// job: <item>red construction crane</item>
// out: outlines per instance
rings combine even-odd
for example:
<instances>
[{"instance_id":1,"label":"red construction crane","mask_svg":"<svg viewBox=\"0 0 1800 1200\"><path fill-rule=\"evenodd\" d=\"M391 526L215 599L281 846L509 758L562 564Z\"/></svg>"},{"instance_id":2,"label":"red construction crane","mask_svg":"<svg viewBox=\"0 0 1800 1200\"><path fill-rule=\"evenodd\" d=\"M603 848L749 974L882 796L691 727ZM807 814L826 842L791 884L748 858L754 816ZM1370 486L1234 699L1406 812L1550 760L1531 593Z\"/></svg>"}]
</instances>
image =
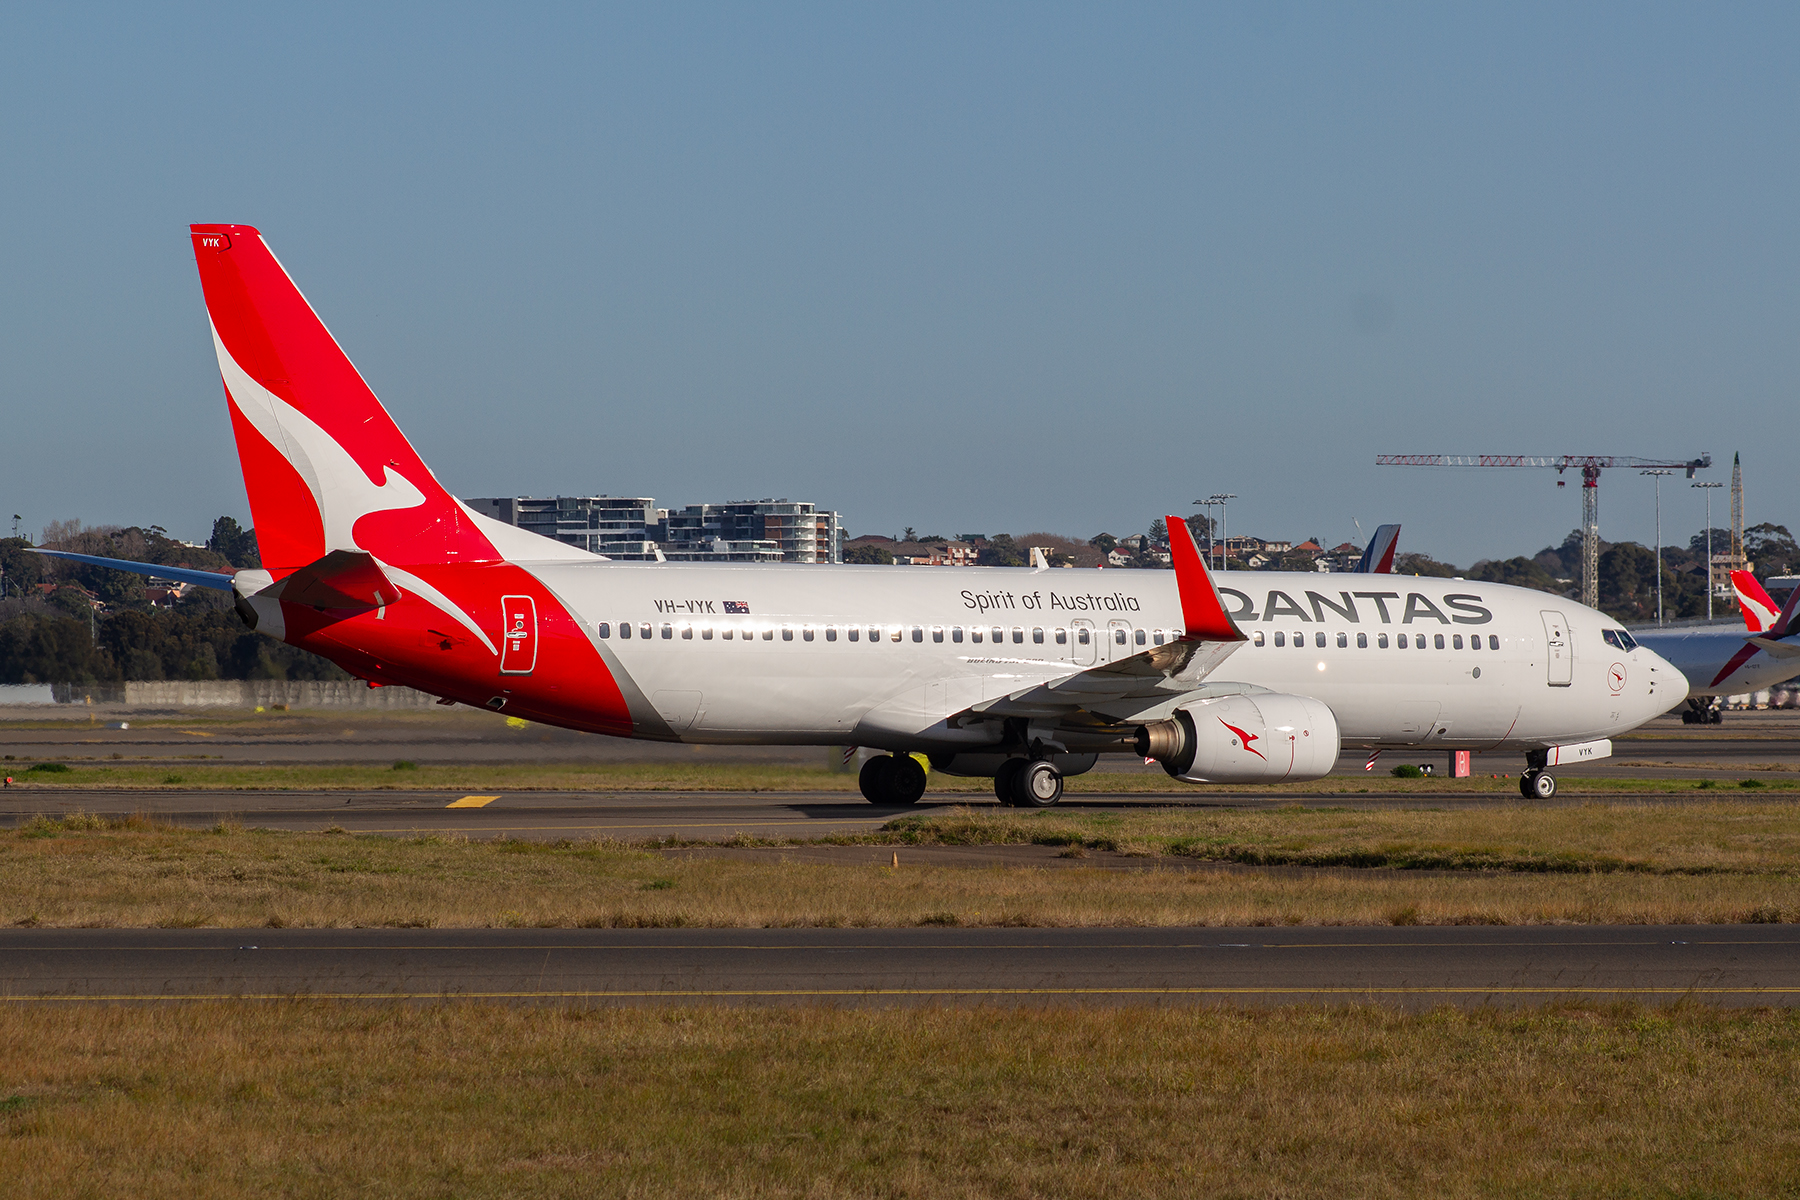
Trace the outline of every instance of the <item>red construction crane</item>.
<instances>
[{"instance_id":1,"label":"red construction crane","mask_svg":"<svg viewBox=\"0 0 1800 1200\"><path fill-rule=\"evenodd\" d=\"M1591 608L1598 608L1598 487L1601 470L1609 468L1635 468L1659 470L1682 470L1690 480L1696 471L1713 465L1710 452L1694 459L1682 461L1646 459L1627 456L1599 455L1532 456L1528 455L1377 455L1377 465L1412 466L1513 467L1552 468L1560 474L1568 469L1579 469L1582 474L1582 603ZM1559 488L1566 481L1558 479Z\"/></svg>"}]
</instances>

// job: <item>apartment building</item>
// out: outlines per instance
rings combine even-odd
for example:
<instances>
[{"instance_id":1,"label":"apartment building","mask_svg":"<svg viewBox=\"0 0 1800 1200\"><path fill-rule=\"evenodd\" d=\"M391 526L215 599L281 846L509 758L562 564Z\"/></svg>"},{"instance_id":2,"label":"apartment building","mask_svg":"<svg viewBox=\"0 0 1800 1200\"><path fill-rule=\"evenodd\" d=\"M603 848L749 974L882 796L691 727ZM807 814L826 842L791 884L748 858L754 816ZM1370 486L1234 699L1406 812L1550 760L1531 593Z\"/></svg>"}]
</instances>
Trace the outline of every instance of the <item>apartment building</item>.
<instances>
[{"instance_id":1,"label":"apartment building","mask_svg":"<svg viewBox=\"0 0 1800 1200\"><path fill-rule=\"evenodd\" d=\"M783 498L688 506L678 509L658 508L652 498L597 496L475 498L464 501L479 513L609 558L637 561L664 559L675 561L828 563L842 561L842 527L838 512Z\"/></svg>"}]
</instances>

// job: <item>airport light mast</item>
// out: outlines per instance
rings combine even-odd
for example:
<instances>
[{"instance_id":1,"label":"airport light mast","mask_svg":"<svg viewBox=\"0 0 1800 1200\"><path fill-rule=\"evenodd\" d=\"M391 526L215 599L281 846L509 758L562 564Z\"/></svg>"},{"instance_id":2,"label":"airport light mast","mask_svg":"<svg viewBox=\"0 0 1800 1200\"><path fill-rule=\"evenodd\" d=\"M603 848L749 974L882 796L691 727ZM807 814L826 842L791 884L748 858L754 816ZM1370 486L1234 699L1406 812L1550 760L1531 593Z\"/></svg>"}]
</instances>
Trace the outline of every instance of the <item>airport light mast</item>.
<instances>
[{"instance_id":1,"label":"airport light mast","mask_svg":"<svg viewBox=\"0 0 1800 1200\"><path fill-rule=\"evenodd\" d=\"M1601 471L1608 468L1638 468L1680 470L1691 480L1696 471L1713 465L1710 452L1695 459L1683 461L1644 459L1626 456L1440 455L1377 455L1376 465L1480 467L1529 467L1554 469L1560 474L1572 468L1582 472L1582 551L1581 602L1588 607L1598 609L1598 488ZM1566 481L1559 479L1556 486L1563 487Z\"/></svg>"}]
</instances>

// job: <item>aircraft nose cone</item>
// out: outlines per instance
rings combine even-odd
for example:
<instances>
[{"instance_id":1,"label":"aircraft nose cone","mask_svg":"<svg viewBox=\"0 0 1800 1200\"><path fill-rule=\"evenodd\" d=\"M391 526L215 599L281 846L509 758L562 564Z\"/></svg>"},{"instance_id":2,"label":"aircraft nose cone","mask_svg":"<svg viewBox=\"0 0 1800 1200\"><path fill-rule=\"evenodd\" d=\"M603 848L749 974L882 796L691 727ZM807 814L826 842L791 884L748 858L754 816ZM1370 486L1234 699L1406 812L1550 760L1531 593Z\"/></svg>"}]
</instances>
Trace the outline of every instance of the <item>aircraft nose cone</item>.
<instances>
[{"instance_id":1,"label":"aircraft nose cone","mask_svg":"<svg viewBox=\"0 0 1800 1200\"><path fill-rule=\"evenodd\" d=\"M1653 651L1643 650L1649 660L1646 666L1650 668L1653 685L1646 697L1650 711L1645 719L1656 716L1671 709L1688 697L1692 686L1685 674L1664 658Z\"/></svg>"}]
</instances>

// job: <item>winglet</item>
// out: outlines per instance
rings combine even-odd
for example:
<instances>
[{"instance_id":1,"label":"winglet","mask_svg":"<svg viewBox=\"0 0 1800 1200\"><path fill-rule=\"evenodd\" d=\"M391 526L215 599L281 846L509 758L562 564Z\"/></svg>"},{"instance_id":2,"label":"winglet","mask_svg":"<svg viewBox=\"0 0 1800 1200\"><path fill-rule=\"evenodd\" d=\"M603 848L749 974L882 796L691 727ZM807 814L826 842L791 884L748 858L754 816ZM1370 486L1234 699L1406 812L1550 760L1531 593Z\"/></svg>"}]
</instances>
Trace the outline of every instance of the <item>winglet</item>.
<instances>
[{"instance_id":1,"label":"winglet","mask_svg":"<svg viewBox=\"0 0 1800 1200\"><path fill-rule=\"evenodd\" d=\"M1398 533L1402 527L1398 524L1385 524L1378 527L1354 570L1355 573L1392 573Z\"/></svg>"},{"instance_id":2,"label":"winglet","mask_svg":"<svg viewBox=\"0 0 1800 1200\"><path fill-rule=\"evenodd\" d=\"M1182 518L1171 515L1165 517L1165 524L1182 607L1186 638L1195 640L1240 642L1246 639L1226 611L1221 597L1202 559L1191 532Z\"/></svg>"},{"instance_id":3,"label":"winglet","mask_svg":"<svg viewBox=\"0 0 1800 1200\"><path fill-rule=\"evenodd\" d=\"M1756 634L1771 630L1780 619L1780 611L1772 599L1750 571L1735 570L1730 572L1730 580L1749 633Z\"/></svg>"}]
</instances>

